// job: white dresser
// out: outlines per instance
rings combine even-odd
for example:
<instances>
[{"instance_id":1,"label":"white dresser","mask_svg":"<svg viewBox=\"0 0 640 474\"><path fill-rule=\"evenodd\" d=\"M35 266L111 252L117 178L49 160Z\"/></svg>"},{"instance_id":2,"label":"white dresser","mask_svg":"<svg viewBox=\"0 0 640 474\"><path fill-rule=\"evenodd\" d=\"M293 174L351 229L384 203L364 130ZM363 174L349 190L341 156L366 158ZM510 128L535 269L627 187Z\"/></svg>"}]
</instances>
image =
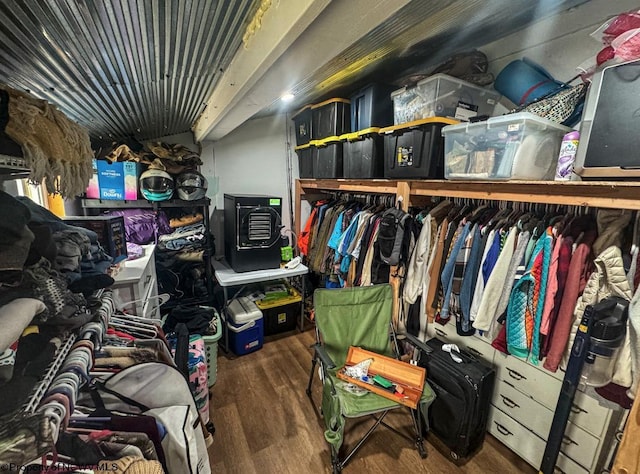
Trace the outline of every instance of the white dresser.
<instances>
[{"instance_id":1,"label":"white dresser","mask_svg":"<svg viewBox=\"0 0 640 474\"><path fill-rule=\"evenodd\" d=\"M464 337L457 334L454 321L450 321L448 325L429 324L428 335L450 343L454 343L493 365L496 370L496 379L487 429L495 437L535 468L540 466L564 375L561 371L551 373L540 366L535 366L521 359L503 354L492 347L489 340L478 335ZM564 443L556 466L563 472L569 474L601 473L609 455L609 444L618 426L623 410L603 407L593 398L578 390L576 395L569 423L565 432Z\"/></svg>"},{"instance_id":2,"label":"white dresser","mask_svg":"<svg viewBox=\"0 0 640 474\"><path fill-rule=\"evenodd\" d=\"M112 288L118 304L123 303L121 307L132 314L149 318L160 318L157 296L158 295L154 253L155 245L147 245L143 246L145 253L143 257L135 260L128 260L124 262L124 266L114 278L115 282Z\"/></svg>"}]
</instances>

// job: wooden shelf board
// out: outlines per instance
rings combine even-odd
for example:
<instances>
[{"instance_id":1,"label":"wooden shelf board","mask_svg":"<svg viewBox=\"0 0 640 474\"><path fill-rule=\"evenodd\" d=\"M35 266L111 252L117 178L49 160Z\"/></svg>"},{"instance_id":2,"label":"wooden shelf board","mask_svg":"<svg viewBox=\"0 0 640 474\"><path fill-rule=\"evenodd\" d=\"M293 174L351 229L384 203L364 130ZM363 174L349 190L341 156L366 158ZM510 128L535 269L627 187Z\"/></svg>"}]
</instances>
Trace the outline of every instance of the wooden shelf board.
<instances>
[{"instance_id":1,"label":"wooden shelf board","mask_svg":"<svg viewBox=\"0 0 640 474\"><path fill-rule=\"evenodd\" d=\"M528 181L514 182L447 181L429 180L427 181L410 181L411 195L420 196L436 196L515 201L610 208L640 209L640 183L622 182L554 182Z\"/></svg>"},{"instance_id":2,"label":"wooden shelf board","mask_svg":"<svg viewBox=\"0 0 640 474\"><path fill-rule=\"evenodd\" d=\"M396 194L397 190L397 181L383 179L363 180L339 179L299 179L301 190L322 190L352 192L360 192L386 194Z\"/></svg>"}]
</instances>

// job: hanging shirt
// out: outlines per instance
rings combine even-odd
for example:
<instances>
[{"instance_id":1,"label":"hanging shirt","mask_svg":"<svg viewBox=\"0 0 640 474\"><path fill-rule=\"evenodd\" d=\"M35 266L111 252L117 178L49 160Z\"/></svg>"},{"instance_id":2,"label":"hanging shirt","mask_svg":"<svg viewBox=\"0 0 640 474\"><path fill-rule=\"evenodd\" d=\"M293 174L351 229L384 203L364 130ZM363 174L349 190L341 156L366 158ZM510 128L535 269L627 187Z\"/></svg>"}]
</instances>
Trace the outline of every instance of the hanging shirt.
<instances>
[{"instance_id":1,"label":"hanging shirt","mask_svg":"<svg viewBox=\"0 0 640 474\"><path fill-rule=\"evenodd\" d=\"M443 320L447 320L449 316L450 299L453 287L453 280L455 263L458 253L462 247L470 230L471 224L462 222L459 225L453 240L450 254L441 275L441 279L443 294L443 301L442 308L440 312L440 318Z\"/></svg>"},{"instance_id":2,"label":"hanging shirt","mask_svg":"<svg viewBox=\"0 0 640 474\"><path fill-rule=\"evenodd\" d=\"M534 288L534 301L533 308L535 309L534 320L533 340L532 341L530 361L535 365L539 364L540 346L540 329L541 325L547 286L549 268L551 259L553 238L552 230L550 226L538 241L534 254L539 251L540 255L539 271L534 272L535 285Z\"/></svg>"},{"instance_id":3,"label":"hanging shirt","mask_svg":"<svg viewBox=\"0 0 640 474\"><path fill-rule=\"evenodd\" d=\"M470 321L475 321L476 317L477 317L484 290L484 279L482 275L482 267L492 244L495 236L496 231L487 229L486 240L484 243L484 248L483 255L476 280L476 285L474 291L470 313Z\"/></svg>"},{"instance_id":4,"label":"hanging shirt","mask_svg":"<svg viewBox=\"0 0 640 474\"><path fill-rule=\"evenodd\" d=\"M437 242L435 247L433 250L433 258L427 271L429 280L425 297L426 298L425 307L428 322L433 322L435 318L437 302L436 302L438 291L438 284L440 280L440 271L443 255L447 230L449 226L449 222L447 218L445 218L437 231Z\"/></svg>"},{"instance_id":5,"label":"hanging shirt","mask_svg":"<svg viewBox=\"0 0 640 474\"><path fill-rule=\"evenodd\" d=\"M505 281L510 263L514 253L518 229L514 226L507 232L503 232L506 236L505 244L496 261L486 283L476 319L473 324L475 329L483 331L491 331L494 325L495 320L500 297L504 291ZM494 243L500 241L502 237L495 237Z\"/></svg>"},{"instance_id":6,"label":"hanging shirt","mask_svg":"<svg viewBox=\"0 0 640 474\"><path fill-rule=\"evenodd\" d=\"M492 243L489 249L482 265L482 276L485 286L497 261L502 245L501 236L498 232L498 234L494 234L494 238Z\"/></svg>"},{"instance_id":7,"label":"hanging shirt","mask_svg":"<svg viewBox=\"0 0 640 474\"><path fill-rule=\"evenodd\" d=\"M473 231L472 243L460 291L461 330L465 332L470 330L470 326L471 304L473 299L477 275L480 267L483 249L482 246L482 237L480 225L476 225Z\"/></svg>"},{"instance_id":8,"label":"hanging shirt","mask_svg":"<svg viewBox=\"0 0 640 474\"><path fill-rule=\"evenodd\" d=\"M458 334L466 336L471 335L476 331L467 327L463 330L462 324L462 312L460 299L462 284L473 243L474 237L479 226L473 223L457 255L454 266L452 287L449 310L451 317L454 317L456 321L456 329Z\"/></svg>"}]
</instances>

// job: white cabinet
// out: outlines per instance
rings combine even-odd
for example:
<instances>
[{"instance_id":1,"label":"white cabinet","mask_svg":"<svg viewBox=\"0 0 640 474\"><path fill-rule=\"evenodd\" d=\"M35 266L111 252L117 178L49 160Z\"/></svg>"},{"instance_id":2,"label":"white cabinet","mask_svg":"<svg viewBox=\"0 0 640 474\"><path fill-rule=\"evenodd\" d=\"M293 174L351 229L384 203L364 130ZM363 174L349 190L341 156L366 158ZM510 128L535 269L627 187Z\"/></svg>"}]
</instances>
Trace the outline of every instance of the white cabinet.
<instances>
[{"instance_id":1,"label":"white cabinet","mask_svg":"<svg viewBox=\"0 0 640 474\"><path fill-rule=\"evenodd\" d=\"M127 311L138 316L150 318L159 318L157 295L158 295L154 253L155 245L147 245L143 247L145 251L144 256L138 259L125 261L124 266L114 278L115 282L112 288L118 305Z\"/></svg>"},{"instance_id":2,"label":"white cabinet","mask_svg":"<svg viewBox=\"0 0 640 474\"><path fill-rule=\"evenodd\" d=\"M496 368L496 380L487 430L535 468L539 467L551 425L563 378L563 372L552 373L544 369L541 364L537 366L494 349L489 340L480 336L458 336L454 321L446 325L430 324L427 333L429 337L437 337L447 343L453 343L491 364ZM620 419L622 409L616 410L600 405L597 400L579 390L574 400L573 407L565 433L562 450L556 466L564 473L601 473L611 437Z\"/></svg>"}]
</instances>

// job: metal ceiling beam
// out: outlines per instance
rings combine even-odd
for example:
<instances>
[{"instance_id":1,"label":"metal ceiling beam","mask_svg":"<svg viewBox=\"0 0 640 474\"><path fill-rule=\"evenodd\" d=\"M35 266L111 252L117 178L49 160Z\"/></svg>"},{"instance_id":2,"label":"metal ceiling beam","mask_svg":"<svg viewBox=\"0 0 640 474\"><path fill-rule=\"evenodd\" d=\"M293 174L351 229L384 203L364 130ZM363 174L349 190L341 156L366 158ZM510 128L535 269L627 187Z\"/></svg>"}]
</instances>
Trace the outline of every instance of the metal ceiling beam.
<instances>
[{"instance_id":1,"label":"metal ceiling beam","mask_svg":"<svg viewBox=\"0 0 640 474\"><path fill-rule=\"evenodd\" d=\"M196 122L193 129L196 141L219 139L256 114L278 100L282 93L312 74L337 55L410 2L410 0L355 0L330 2L317 0L281 0L279 7L266 15L262 26L247 49L240 50L211 96L203 113ZM283 59L286 50L286 62L292 67L272 67ZM309 7L304 15L299 11L304 3ZM298 9L298 15L289 12ZM294 22L291 16L300 18ZM241 88L236 81L241 81Z\"/></svg>"},{"instance_id":2,"label":"metal ceiling beam","mask_svg":"<svg viewBox=\"0 0 640 474\"><path fill-rule=\"evenodd\" d=\"M196 120L192 128L196 142L202 141L229 111L246 95L262 76L299 36L320 14L332 0L281 0L272 3L261 18L261 23L253 32L239 49L208 99L204 111Z\"/></svg>"}]
</instances>

